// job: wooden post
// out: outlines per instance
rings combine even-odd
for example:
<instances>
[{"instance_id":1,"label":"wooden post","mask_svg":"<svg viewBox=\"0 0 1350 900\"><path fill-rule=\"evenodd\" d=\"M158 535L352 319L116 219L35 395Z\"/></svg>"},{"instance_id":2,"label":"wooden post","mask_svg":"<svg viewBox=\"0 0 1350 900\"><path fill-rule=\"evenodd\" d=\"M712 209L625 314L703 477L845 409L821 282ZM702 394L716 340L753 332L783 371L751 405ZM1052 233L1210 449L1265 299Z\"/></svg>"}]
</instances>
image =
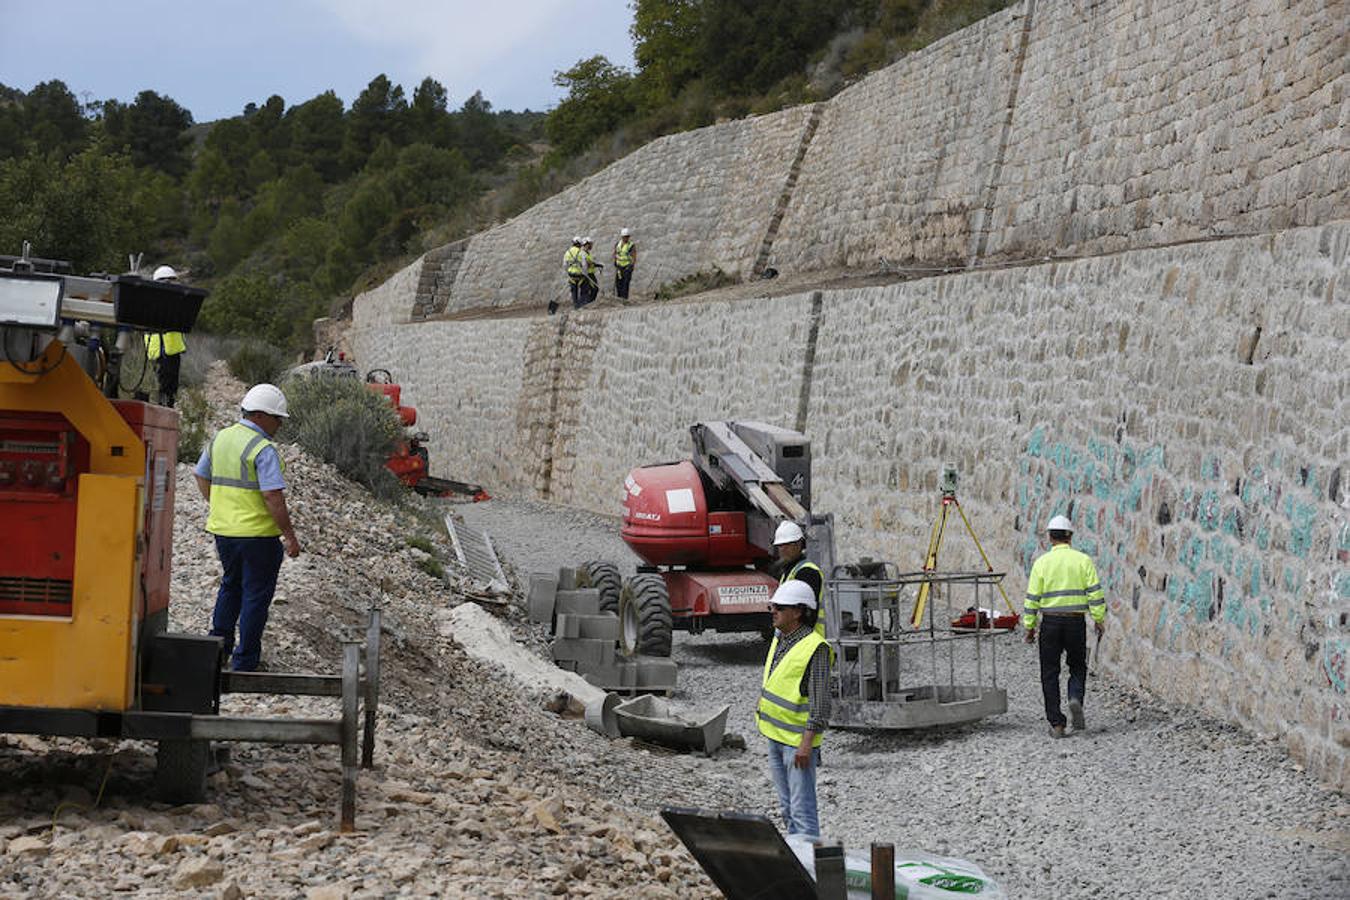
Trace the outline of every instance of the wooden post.
<instances>
[{"instance_id":1,"label":"wooden post","mask_svg":"<svg viewBox=\"0 0 1350 900\"><path fill-rule=\"evenodd\" d=\"M818 900L847 900L847 888L845 875L844 848L839 844L828 845L819 844L815 845L815 863L816 893Z\"/></svg>"},{"instance_id":2,"label":"wooden post","mask_svg":"<svg viewBox=\"0 0 1350 900\"><path fill-rule=\"evenodd\" d=\"M871 848L871 900L895 900L894 845L889 843L872 843Z\"/></svg>"},{"instance_id":3,"label":"wooden post","mask_svg":"<svg viewBox=\"0 0 1350 900\"><path fill-rule=\"evenodd\" d=\"M358 757L357 746L360 654L361 646L359 642L344 642L343 649L342 681L341 750L342 776L340 827L342 833L354 832L355 801Z\"/></svg>"}]
</instances>

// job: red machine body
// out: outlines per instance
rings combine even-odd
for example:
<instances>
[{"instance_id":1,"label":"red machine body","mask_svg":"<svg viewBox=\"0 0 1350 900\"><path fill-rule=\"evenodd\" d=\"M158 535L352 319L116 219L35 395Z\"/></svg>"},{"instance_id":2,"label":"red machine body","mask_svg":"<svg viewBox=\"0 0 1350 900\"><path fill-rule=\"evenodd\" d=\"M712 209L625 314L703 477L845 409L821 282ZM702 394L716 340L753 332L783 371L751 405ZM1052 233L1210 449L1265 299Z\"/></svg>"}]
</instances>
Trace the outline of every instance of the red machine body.
<instances>
[{"instance_id":1,"label":"red machine body","mask_svg":"<svg viewBox=\"0 0 1350 900\"><path fill-rule=\"evenodd\" d=\"M79 475L89 471L89 444L66 418L58 413L30 412L0 417L0 614L70 617L72 608ZM178 415L171 410L135 401L114 401L116 410L146 444L148 496L141 531L145 552L141 555L142 620L166 615L169 599L174 491L173 467L177 457Z\"/></svg>"},{"instance_id":2,"label":"red machine body","mask_svg":"<svg viewBox=\"0 0 1350 900\"><path fill-rule=\"evenodd\" d=\"M431 476L429 470L429 454L424 444L428 435L420 433L406 436L397 442L385 465L405 486L424 496L448 496L456 494L469 494L476 503L491 498L481 486ZM401 385L390 382L388 370L373 370L366 384L372 391L385 397L397 413L401 425L408 429L417 423L417 408L401 404ZM385 380L369 380L375 373L380 373Z\"/></svg>"}]
</instances>

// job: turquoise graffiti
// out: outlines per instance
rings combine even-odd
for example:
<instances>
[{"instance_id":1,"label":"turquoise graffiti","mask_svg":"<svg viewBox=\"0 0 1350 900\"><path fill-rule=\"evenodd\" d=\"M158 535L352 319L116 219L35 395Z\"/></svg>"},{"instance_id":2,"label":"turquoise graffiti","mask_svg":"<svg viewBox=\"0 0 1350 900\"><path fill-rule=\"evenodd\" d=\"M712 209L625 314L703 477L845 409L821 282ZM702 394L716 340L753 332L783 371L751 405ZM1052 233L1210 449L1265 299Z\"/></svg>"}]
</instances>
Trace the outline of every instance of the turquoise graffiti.
<instances>
[{"instance_id":1,"label":"turquoise graffiti","mask_svg":"<svg viewBox=\"0 0 1350 900\"><path fill-rule=\"evenodd\" d=\"M1203 457L1196 472L1174 472L1163 446L1090 439L1081 446L1051 439L1043 426L1031 430L1021 457L1015 495L1021 517L1023 537L1016 547L1017 560L1027 569L1041 549L1039 525L1053 515L1071 513L1079 529L1074 544L1095 558L1103 583L1114 602L1128 602L1142 591L1160 590L1167 600L1155 626L1155 638L1173 646L1187 623L1223 623L1255 637L1272 615L1294 616L1300 594L1306 590L1307 564L1318 522L1321 474L1310 467L1286 469L1282 454L1274 452L1236 477L1225 476L1218 456ZM1150 557L1174 555L1176 560L1146 583L1134 550L1142 541ZM1343 598L1350 594L1350 577L1344 577L1334 589ZM1341 532L1342 549L1350 543L1350 528ZM1174 541L1164 555L1160 540ZM1225 640L1224 653L1234 645Z\"/></svg>"}]
</instances>

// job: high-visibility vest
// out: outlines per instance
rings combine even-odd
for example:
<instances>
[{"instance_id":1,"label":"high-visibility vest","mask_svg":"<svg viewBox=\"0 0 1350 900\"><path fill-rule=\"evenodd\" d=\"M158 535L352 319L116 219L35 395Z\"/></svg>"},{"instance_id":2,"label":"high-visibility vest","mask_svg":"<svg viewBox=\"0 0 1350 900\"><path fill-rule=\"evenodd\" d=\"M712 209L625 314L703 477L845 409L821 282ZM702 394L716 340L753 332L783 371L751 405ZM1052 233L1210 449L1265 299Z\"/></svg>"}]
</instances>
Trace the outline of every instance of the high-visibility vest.
<instances>
[{"instance_id":1,"label":"high-visibility vest","mask_svg":"<svg viewBox=\"0 0 1350 900\"><path fill-rule=\"evenodd\" d=\"M258 479L256 461L260 452L276 445L263 434L242 423L236 423L221 430L212 441L210 453L211 479L209 510L206 531L217 535L231 537L267 537L280 535L281 531L266 505ZM278 452L278 459L284 472L284 463Z\"/></svg>"},{"instance_id":2,"label":"high-visibility vest","mask_svg":"<svg viewBox=\"0 0 1350 900\"><path fill-rule=\"evenodd\" d=\"M823 572L817 565L803 557L780 577L780 584L797 577L798 573L804 569L813 570L819 574L821 579L820 586L816 591L818 618L814 629L817 634L825 638L825 620L823 602L825 583Z\"/></svg>"},{"instance_id":3,"label":"high-visibility vest","mask_svg":"<svg viewBox=\"0 0 1350 900\"><path fill-rule=\"evenodd\" d=\"M166 332L165 333L147 334L143 335L147 359L154 360L163 355L177 355L185 352L186 348L185 340L181 332Z\"/></svg>"},{"instance_id":4,"label":"high-visibility vest","mask_svg":"<svg viewBox=\"0 0 1350 900\"><path fill-rule=\"evenodd\" d=\"M631 241L622 240L616 245L615 252L615 260L616 266L623 267L627 267L633 265L633 259L632 254L634 250L635 246Z\"/></svg>"},{"instance_id":5,"label":"high-visibility vest","mask_svg":"<svg viewBox=\"0 0 1350 900\"><path fill-rule=\"evenodd\" d=\"M584 272L583 264L584 252L582 248L577 246L571 246L565 253L564 260L566 271L569 276L581 276Z\"/></svg>"},{"instance_id":6,"label":"high-visibility vest","mask_svg":"<svg viewBox=\"0 0 1350 900\"><path fill-rule=\"evenodd\" d=\"M596 271L597 266L591 253L583 249L583 253L585 265L585 272L589 275Z\"/></svg>"},{"instance_id":7,"label":"high-visibility vest","mask_svg":"<svg viewBox=\"0 0 1350 900\"><path fill-rule=\"evenodd\" d=\"M809 698L801 692L801 681L817 648L824 643L824 639L813 631L805 636L786 652L775 668L773 662L779 640L776 634L772 642L765 663L760 697L757 710L757 724L760 732L769 739L791 746L799 746L809 718ZM818 732L814 737L812 747L820 747L824 735Z\"/></svg>"},{"instance_id":8,"label":"high-visibility vest","mask_svg":"<svg viewBox=\"0 0 1350 900\"><path fill-rule=\"evenodd\" d=\"M1088 612L1096 622L1104 621L1106 614L1106 601L1095 566L1090 557L1066 544L1056 544L1035 561L1029 574L1023 614L1023 627L1029 630L1036 628L1038 615L1045 612L1058 613L1075 613Z\"/></svg>"}]
</instances>

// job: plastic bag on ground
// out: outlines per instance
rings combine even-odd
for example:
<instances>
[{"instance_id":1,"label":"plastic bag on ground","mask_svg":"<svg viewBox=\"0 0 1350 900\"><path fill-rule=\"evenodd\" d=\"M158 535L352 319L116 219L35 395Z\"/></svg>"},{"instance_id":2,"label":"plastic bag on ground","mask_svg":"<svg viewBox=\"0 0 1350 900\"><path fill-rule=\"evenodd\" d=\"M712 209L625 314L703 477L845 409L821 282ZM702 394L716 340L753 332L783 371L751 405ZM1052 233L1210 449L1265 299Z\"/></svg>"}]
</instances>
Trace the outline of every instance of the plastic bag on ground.
<instances>
[{"instance_id":1,"label":"plastic bag on ground","mask_svg":"<svg viewBox=\"0 0 1350 900\"><path fill-rule=\"evenodd\" d=\"M977 897L981 900L1006 900L1006 895L1000 886L975 864L963 859L938 856L920 851L896 849L894 856L896 900L958 900L963 897ZM845 871L849 900L871 900L871 865L869 856L845 852ZM795 834L784 838L805 869L814 876L814 845L808 840Z\"/></svg>"}]
</instances>

